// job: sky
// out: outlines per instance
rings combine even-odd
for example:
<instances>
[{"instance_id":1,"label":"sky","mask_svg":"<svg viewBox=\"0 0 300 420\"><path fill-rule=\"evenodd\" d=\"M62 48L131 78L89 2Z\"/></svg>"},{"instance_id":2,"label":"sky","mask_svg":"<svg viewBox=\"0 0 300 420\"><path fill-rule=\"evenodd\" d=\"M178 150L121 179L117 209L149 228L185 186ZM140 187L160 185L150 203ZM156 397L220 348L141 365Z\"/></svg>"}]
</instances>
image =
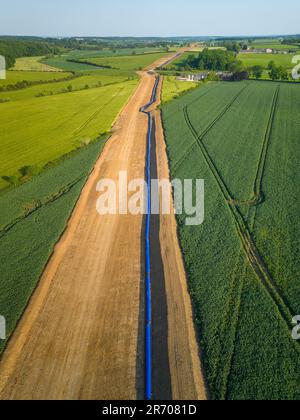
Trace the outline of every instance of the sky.
<instances>
[{"instance_id":1,"label":"sky","mask_svg":"<svg viewBox=\"0 0 300 420\"><path fill-rule=\"evenodd\" d=\"M148 2L138 0L0 0L0 35L71 36L219 36L256 35L296 34L300 32L300 0L290 0L286 3L281 0L248 0L152 0Z\"/></svg>"}]
</instances>

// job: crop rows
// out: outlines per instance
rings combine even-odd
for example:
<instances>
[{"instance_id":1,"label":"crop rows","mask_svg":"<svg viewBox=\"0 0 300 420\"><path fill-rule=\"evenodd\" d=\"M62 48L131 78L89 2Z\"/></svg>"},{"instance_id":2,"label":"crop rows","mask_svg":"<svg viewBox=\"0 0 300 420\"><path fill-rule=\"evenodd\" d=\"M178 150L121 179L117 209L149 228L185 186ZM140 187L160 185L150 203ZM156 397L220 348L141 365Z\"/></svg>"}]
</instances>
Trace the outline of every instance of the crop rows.
<instances>
[{"instance_id":1,"label":"crop rows","mask_svg":"<svg viewBox=\"0 0 300 420\"><path fill-rule=\"evenodd\" d=\"M273 280L254 243L250 232L239 211L234 199L230 194L226 184L220 175L213 161L207 151L202 141L205 136L216 123L230 108L239 95L237 95L227 106L224 110L199 137L190 121L186 106L184 109L185 120L197 142L210 169L218 185L223 196L227 203L236 224L237 231L242 243L248 259L257 275L268 290L273 299L275 300L282 315L285 319L289 330L292 326L291 321L293 317L289 308L280 295ZM263 150L265 149L265 145L268 142L264 142ZM273 111L271 117L271 122L273 119ZM262 158L260 162L265 162ZM263 165L260 163L259 167ZM275 97L278 95L278 90L277 93ZM261 156L263 158L263 152ZM245 89L244 87L241 92Z\"/></svg>"},{"instance_id":2,"label":"crop rows","mask_svg":"<svg viewBox=\"0 0 300 420\"><path fill-rule=\"evenodd\" d=\"M278 99L281 91L286 89L285 85L272 87L273 92L270 103L263 110L265 115L261 120L265 127L252 128L260 136L255 147L247 147L247 157L254 166L252 185L253 197L242 201L235 196L232 181L229 189L226 164L230 165L230 154L223 163L218 156L218 163L222 163L220 170L215 161L216 148L212 146L214 136L219 136L226 120L235 119L234 114L240 112L241 102L245 108L243 112L253 112L250 102L245 101L255 92L256 97L270 91L269 86L250 83L248 87L242 86L242 92L236 94L205 128L196 129L193 123L205 118L205 101L209 102L213 96L218 100L218 91L220 87L210 91L199 103L195 102L196 93L189 94L165 107L163 114L172 175L188 178L201 176L202 172L207 183L206 190L206 221L202 228L185 228L179 216L179 232L187 269L189 273L191 291L194 301L197 320L200 328L209 384L214 398L262 398L268 394L280 398L287 394L293 399L298 392L290 386L297 381L297 373L291 374L286 370L288 365L293 366L299 358L299 346L290 337L291 323L293 312L291 303L286 297L261 253L255 241L256 212L268 201L268 191L262 191L263 180L268 166L269 150L273 140L273 125L281 111ZM246 329L242 323L245 318L245 307L252 303L249 292L257 302L264 302L260 309L272 319L274 315L277 320L277 342L271 346L264 343L262 331L267 328L267 320L253 331L253 328L261 318L259 313L251 315L252 333L250 339L240 334ZM250 340L258 340L264 355L269 355L268 363L260 365L260 370L254 369L253 356L245 356L254 343ZM184 158L178 161L172 160L176 146L176 141L180 135L184 135L187 152L183 153ZM218 340L214 328L217 309L222 319ZM182 125L178 125L179 110L194 140L190 138ZM278 357L283 357L285 361L284 373L273 368L278 364ZM244 139L225 137L223 141L228 139L236 147L238 141L243 144ZM226 238L220 233L225 227L216 224L216 220L227 224ZM257 383L262 382L264 386L251 388L250 384L256 376ZM281 379L281 375L290 376L290 385ZM179 136L172 135L176 124ZM278 378L278 383L272 383L271 377ZM193 147L196 142L200 153ZM236 177L235 172L231 172L231 177ZM231 258L225 255L232 251ZM252 362L252 371L247 370ZM240 182L250 182L241 178ZM227 152L231 153L229 143ZM193 110L193 122L190 114ZM177 113L173 121L171 116ZM214 208L214 203L218 205L218 209ZM210 289L214 283L216 289ZM198 97L202 96L199 88ZM218 201L221 196L223 204ZM231 221L224 222L229 217ZM211 244L207 243L208 236ZM220 304L215 307L217 300ZM209 307L207 301L211 301ZM218 258L214 257L217 252Z\"/></svg>"},{"instance_id":3,"label":"crop rows","mask_svg":"<svg viewBox=\"0 0 300 420\"><path fill-rule=\"evenodd\" d=\"M1 315L5 316L7 320L8 337L10 336L22 314L52 252L54 247L65 228L68 219L79 196L81 190L96 160L106 141L102 140L86 147L67 158L61 163L46 170L28 182L0 196L1 213L0 218L0 259L2 270L0 285L0 303ZM4 348L7 342L1 342L0 354Z\"/></svg>"}]
</instances>

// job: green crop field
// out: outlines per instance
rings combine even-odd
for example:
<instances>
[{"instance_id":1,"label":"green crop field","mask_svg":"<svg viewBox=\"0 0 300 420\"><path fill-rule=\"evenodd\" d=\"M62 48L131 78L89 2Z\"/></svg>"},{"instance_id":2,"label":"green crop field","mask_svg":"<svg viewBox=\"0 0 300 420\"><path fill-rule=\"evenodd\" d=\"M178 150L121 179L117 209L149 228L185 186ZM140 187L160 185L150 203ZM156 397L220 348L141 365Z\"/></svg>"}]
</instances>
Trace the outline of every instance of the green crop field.
<instances>
[{"instance_id":1,"label":"green crop field","mask_svg":"<svg viewBox=\"0 0 300 420\"><path fill-rule=\"evenodd\" d=\"M0 80L0 88L9 85L14 85L20 82L26 81L31 83L52 81L65 79L71 76L71 74L66 72L41 72L19 71L6 71L6 79Z\"/></svg>"},{"instance_id":2,"label":"green crop field","mask_svg":"<svg viewBox=\"0 0 300 420\"><path fill-rule=\"evenodd\" d=\"M238 60L242 61L243 64L248 67L252 67L256 65L259 65L266 69L268 68L268 64L272 61L278 66L282 66L286 69L291 69L296 65L292 63L293 54L276 54L244 53L240 53L238 56Z\"/></svg>"},{"instance_id":3,"label":"green crop field","mask_svg":"<svg viewBox=\"0 0 300 420\"><path fill-rule=\"evenodd\" d=\"M7 338L9 338L21 316L51 254L55 245L65 228L68 219L76 202L80 192L95 161L99 155L105 143L105 138L84 148L70 156L61 163L46 170L26 183L0 196L1 211L0 216L0 263L2 272L0 282L0 299L1 315L5 315L7 322ZM3 350L7 341L0 340L0 354Z\"/></svg>"},{"instance_id":4,"label":"green crop field","mask_svg":"<svg viewBox=\"0 0 300 420\"><path fill-rule=\"evenodd\" d=\"M132 93L137 84L137 79L102 87L57 95L38 98L32 98L0 104L1 109L0 118L0 158L1 176L18 177L18 170L25 166L35 167L37 171L50 162L71 151L97 138L101 134L109 131L115 118ZM7 184L1 179L0 189Z\"/></svg>"},{"instance_id":5,"label":"green crop field","mask_svg":"<svg viewBox=\"0 0 300 420\"><path fill-rule=\"evenodd\" d=\"M178 216L179 234L189 281L209 389L212 399L300 399L300 344L291 338L292 317L300 313L299 254L300 240L298 235L300 224L298 215L300 202L299 185L300 86L293 84L257 82L207 84L163 106L163 118L172 178L205 180L205 222L200 226L185 226L183 214Z\"/></svg>"},{"instance_id":6,"label":"green crop field","mask_svg":"<svg viewBox=\"0 0 300 420\"><path fill-rule=\"evenodd\" d=\"M166 76L163 81L162 94L162 102L165 103L177 97L188 90L192 89L198 86L199 84L200 83L181 81L176 80L176 77L172 76Z\"/></svg>"},{"instance_id":7,"label":"green crop field","mask_svg":"<svg viewBox=\"0 0 300 420\"><path fill-rule=\"evenodd\" d=\"M111 57L100 57L90 58L86 60L93 64L100 66L108 66L115 69L126 71L134 71L143 69L150 65L161 58L166 57L167 54L165 53L146 54L133 56Z\"/></svg>"},{"instance_id":8,"label":"green crop field","mask_svg":"<svg viewBox=\"0 0 300 420\"><path fill-rule=\"evenodd\" d=\"M13 70L22 71L34 71L51 72L55 72L60 71L62 70L56 68L42 63L41 60L45 57L26 57L22 58L18 58L14 67Z\"/></svg>"}]
</instances>

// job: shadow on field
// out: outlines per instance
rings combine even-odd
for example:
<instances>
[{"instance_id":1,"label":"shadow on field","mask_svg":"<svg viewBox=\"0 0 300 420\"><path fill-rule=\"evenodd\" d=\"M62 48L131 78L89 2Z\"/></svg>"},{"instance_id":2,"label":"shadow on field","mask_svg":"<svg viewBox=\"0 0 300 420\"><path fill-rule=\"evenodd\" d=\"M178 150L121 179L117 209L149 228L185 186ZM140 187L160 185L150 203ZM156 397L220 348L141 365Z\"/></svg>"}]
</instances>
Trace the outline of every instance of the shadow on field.
<instances>
[{"instance_id":1,"label":"shadow on field","mask_svg":"<svg viewBox=\"0 0 300 420\"><path fill-rule=\"evenodd\" d=\"M151 256L152 299L152 327L153 379L153 400L172 400L172 395L171 376L170 372L168 348L168 317L167 302L164 273L159 236L160 230L160 215L151 215L151 232L150 236ZM141 245L141 266L142 270L140 306L139 333L137 357L137 392L139 400L144 398L144 387L142 393L140 383L145 384L144 362L145 358L145 229L146 217L144 217L141 236L142 240ZM151 179L158 179L156 150L155 126L153 123L151 158ZM143 362L143 370L141 370L141 362Z\"/></svg>"},{"instance_id":2,"label":"shadow on field","mask_svg":"<svg viewBox=\"0 0 300 420\"><path fill-rule=\"evenodd\" d=\"M153 398L156 400L172 400L172 392L171 377L169 361L168 334L168 311L163 262L161 254L160 236L160 215L151 215L151 232L150 236L151 250L152 295L153 327ZM151 179L158 179L156 147L155 122L153 118L152 144L151 155Z\"/></svg>"}]
</instances>

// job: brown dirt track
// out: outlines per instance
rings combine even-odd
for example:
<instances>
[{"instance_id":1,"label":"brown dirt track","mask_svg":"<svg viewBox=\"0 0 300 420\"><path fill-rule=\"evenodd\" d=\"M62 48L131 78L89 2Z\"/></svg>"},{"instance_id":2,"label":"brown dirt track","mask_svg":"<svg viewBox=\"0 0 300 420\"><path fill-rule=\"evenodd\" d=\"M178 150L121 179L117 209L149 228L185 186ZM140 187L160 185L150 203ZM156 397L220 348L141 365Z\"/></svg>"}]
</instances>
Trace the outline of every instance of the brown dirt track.
<instances>
[{"instance_id":1,"label":"brown dirt track","mask_svg":"<svg viewBox=\"0 0 300 420\"><path fill-rule=\"evenodd\" d=\"M142 71L139 86L120 116L114 128L114 133L102 153L83 191L64 235L58 244L26 311L5 352L0 364L0 399L50 400L59 399L75 400L80 399L142 399L144 391L144 272L143 238L144 230L142 216L122 215L99 216L96 210L96 184L101 178L117 179L120 170L127 170L129 179L144 178L146 146L147 117L139 112L140 107L149 101L154 83L154 76ZM166 291L168 354L172 398L177 399L205 398L205 388L198 355L198 347L192 319L191 303L187 290L185 274L177 239L175 216L160 216L160 242ZM156 113L158 170L160 177L168 176L168 166L158 112ZM163 395L162 390L157 389L157 398Z\"/></svg>"}]
</instances>

